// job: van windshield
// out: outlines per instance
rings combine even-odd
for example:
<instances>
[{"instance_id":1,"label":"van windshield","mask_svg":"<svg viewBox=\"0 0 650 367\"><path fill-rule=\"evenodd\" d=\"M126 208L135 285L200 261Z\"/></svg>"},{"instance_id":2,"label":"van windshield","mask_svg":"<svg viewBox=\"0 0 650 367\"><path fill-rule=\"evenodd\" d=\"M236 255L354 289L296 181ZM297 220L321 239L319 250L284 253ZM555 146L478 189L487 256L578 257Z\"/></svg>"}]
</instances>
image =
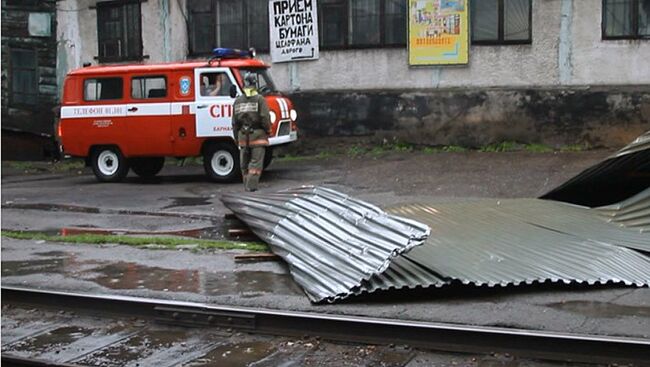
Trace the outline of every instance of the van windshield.
<instances>
[{"instance_id":1,"label":"van windshield","mask_svg":"<svg viewBox=\"0 0 650 367\"><path fill-rule=\"evenodd\" d=\"M246 76L250 75L251 73L256 76L257 84L257 88L258 92L264 95L278 92L266 68L241 68L239 70L242 80L245 80Z\"/></svg>"}]
</instances>

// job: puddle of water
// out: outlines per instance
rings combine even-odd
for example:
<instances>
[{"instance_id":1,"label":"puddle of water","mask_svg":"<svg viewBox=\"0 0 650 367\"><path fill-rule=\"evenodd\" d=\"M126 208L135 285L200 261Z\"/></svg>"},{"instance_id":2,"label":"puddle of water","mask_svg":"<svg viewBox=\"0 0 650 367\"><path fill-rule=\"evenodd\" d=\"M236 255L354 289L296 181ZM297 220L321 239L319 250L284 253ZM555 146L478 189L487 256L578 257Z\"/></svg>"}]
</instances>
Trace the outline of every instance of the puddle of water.
<instances>
[{"instance_id":1,"label":"puddle of water","mask_svg":"<svg viewBox=\"0 0 650 367\"><path fill-rule=\"evenodd\" d=\"M25 261L2 261L2 277L11 276L21 276L34 274L53 273L60 273L64 271L66 259L64 258L55 258L53 259Z\"/></svg>"},{"instance_id":2,"label":"puddle of water","mask_svg":"<svg viewBox=\"0 0 650 367\"><path fill-rule=\"evenodd\" d=\"M210 296L227 295L240 295L247 298L257 297L266 294L295 295L301 295L302 291L289 274L281 274L259 271L209 272L181 269L179 270L145 266L130 262L120 262L114 263L90 261L78 261L75 256L66 256L40 260L26 261L2 261L2 277L40 274L60 274L72 278L89 280L110 289L146 289L154 291L173 292L191 292ZM56 252L57 257L66 254Z\"/></svg>"},{"instance_id":3,"label":"puddle of water","mask_svg":"<svg viewBox=\"0 0 650 367\"><path fill-rule=\"evenodd\" d=\"M70 254L66 252L62 251L51 251L47 252L38 252L33 254L35 255L43 257L68 257Z\"/></svg>"},{"instance_id":4,"label":"puddle of water","mask_svg":"<svg viewBox=\"0 0 650 367\"><path fill-rule=\"evenodd\" d=\"M3 349L3 352L10 352L14 355L28 355L34 357L51 351L56 353L57 350L64 350L66 346L76 341L92 334L92 329L88 329L75 326L59 327L53 330L19 342L12 345L7 350Z\"/></svg>"},{"instance_id":5,"label":"puddle of water","mask_svg":"<svg viewBox=\"0 0 650 367\"><path fill-rule=\"evenodd\" d=\"M624 316L650 317L650 307L617 305L612 303L593 301L567 301L569 302L548 303L547 306L556 309L580 314L592 317L616 318Z\"/></svg>"},{"instance_id":6,"label":"puddle of water","mask_svg":"<svg viewBox=\"0 0 650 367\"><path fill-rule=\"evenodd\" d=\"M192 292L211 296L222 295L241 294L245 297L253 297L268 293L289 295L294 294L301 294L301 290L293 281L289 275L258 271L248 271L208 273L195 270L173 270L155 267L148 267L133 263L119 262L98 267L91 270L93 274L100 274L91 280L110 289L144 289L169 292Z\"/></svg>"},{"instance_id":7,"label":"puddle of water","mask_svg":"<svg viewBox=\"0 0 650 367\"><path fill-rule=\"evenodd\" d=\"M203 357L197 359L187 364L182 367L198 367L209 366L232 367L247 366L252 363L260 360L272 353L275 349L272 343L265 341L256 341L254 342L247 342L235 344L227 344L219 346L208 353Z\"/></svg>"},{"instance_id":8,"label":"puddle of water","mask_svg":"<svg viewBox=\"0 0 650 367\"><path fill-rule=\"evenodd\" d=\"M11 204L3 204L1 208L16 209L36 210L49 211L59 211L76 212L85 213L96 214L100 212L99 208L85 207L73 205L57 204L47 204L41 203L25 204L21 204L13 203Z\"/></svg>"},{"instance_id":9,"label":"puddle of water","mask_svg":"<svg viewBox=\"0 0 650 367\"><path fill-rule=\"evenodd\" d=\"M109 366L126 365L132 362L140 360L167 349L180 344L187 339L188 333L183 330L147 330L130 338L97 351L80 360L74 362L83 365L90 365Z\"/></svg>"},{"instance_id":10,"label":"puddle of water","mask_svg":"<svg viewBox=\"0 0 650 367\"><path fill-rule=\"evenodd\" d=\"M243 297L250 298L270 293L285 295L302 295L302 290L293 280L289 274L278 274L269 272L255 271L238 271L236 272L206 274L205 288L204 292L208 295L220 295L237 294L241 293Z\"/></svg>"},{"instance_id":11,"label":"puddle of water","mask_svg":"<svg viewBox=\"0 0 650 367\"><path fill-rule=\"evenodd\" d=\"M170 197L172 203L160 209L166 209L178 207L198 206L209 205L212 203L209 200L212 198L192 197Z\"/></svg>"}]
</instances>

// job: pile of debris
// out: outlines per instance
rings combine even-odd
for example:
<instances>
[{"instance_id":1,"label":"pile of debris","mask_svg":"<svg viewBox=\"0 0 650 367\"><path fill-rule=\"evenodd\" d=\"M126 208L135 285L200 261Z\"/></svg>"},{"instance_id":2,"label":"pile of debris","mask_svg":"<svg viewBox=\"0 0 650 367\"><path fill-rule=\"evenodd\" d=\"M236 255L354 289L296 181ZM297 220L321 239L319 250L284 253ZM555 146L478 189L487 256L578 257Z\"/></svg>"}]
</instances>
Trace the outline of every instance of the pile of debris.
<instances>
[{"instance_id":1,"label":"pile of debris","mask_svg":"<svg viewBox=\"0 0 650 367\"><path fill-rule=\"evenodd\" d=\"M332 302L352 295L390 289L440 287L456 282L481 286L499 286L552 282L597 284L616 283L639 286L650 286L650 147L650 131L603 162L589 169L539 199L482 200L458 203L418 203L383 209L331 189L319 187L302 187L273 194L227 195L221 198L225 205L258 236L269 244L273 252L286 261L296 282L301 285L312 302Z\"/></svg>"}]
</instances>

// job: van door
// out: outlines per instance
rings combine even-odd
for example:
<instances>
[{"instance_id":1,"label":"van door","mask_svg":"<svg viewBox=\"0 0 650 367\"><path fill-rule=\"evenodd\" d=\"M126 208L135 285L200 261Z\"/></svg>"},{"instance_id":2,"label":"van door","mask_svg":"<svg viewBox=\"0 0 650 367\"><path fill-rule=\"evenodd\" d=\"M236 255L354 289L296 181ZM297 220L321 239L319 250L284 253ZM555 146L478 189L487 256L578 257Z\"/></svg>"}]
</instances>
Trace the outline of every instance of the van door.
<instances>
[{"instance_id":1,"label":"van door","mask_svg":"<svg viewBox=\"0 0 650 367\"><path fill-rule=\"evenodd\" d=\"M171 105L167 77L163 75L134 75L130 81L130 99L126 109L128 124L129 155L148 156L168 156L173 155L173 150L171 126Z\"/></svg>"},{"instance_id":2,"label":"van door","mask_svg":"<svg viewBox=\"0 0 650 367\"><path fill-rule=\"evenodd\" d=\"M199 68L195 69L195 107L196 131L197 137L214 137L223 136L232 137L232 128L231 123L233 112L234 99L229 96L230 85L237 85L235 78L229 68L217 67L212 68Z\"/></svg>"}]
</instances>

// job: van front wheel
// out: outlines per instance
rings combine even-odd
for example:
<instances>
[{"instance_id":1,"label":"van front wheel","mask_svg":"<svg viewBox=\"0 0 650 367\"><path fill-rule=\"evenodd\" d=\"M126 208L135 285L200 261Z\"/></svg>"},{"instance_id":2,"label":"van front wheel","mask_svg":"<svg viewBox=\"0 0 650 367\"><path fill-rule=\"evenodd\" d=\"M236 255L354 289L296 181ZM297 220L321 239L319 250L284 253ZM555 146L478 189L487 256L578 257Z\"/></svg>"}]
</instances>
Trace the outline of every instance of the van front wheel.
<instances>
[{"instance_id":1,"label":"van front wheel","mask_svg":"<svg viewBox=\"0 0 650 367\"><path fill-rule=\"evenodd\" d=\"M103 182L119 182L127 175L129 168L128 163L118 148L114 147L101 147L93 150L91 157L91 165L94 173L98 181Z\"/></svg>"},{"instance_id":2,"label":"van front wheel","mask_svg":"<svg viewBox=\"0 0 650 367\"><path fill-rule=\"evenodd\" d=\"M203 158L204 169L207 175L212 181L219 182L232 182L240 178L241 174L240 169L239 151L234 144L220 143L211 144L205 148Z\"/></svg>"}]
</instances>

